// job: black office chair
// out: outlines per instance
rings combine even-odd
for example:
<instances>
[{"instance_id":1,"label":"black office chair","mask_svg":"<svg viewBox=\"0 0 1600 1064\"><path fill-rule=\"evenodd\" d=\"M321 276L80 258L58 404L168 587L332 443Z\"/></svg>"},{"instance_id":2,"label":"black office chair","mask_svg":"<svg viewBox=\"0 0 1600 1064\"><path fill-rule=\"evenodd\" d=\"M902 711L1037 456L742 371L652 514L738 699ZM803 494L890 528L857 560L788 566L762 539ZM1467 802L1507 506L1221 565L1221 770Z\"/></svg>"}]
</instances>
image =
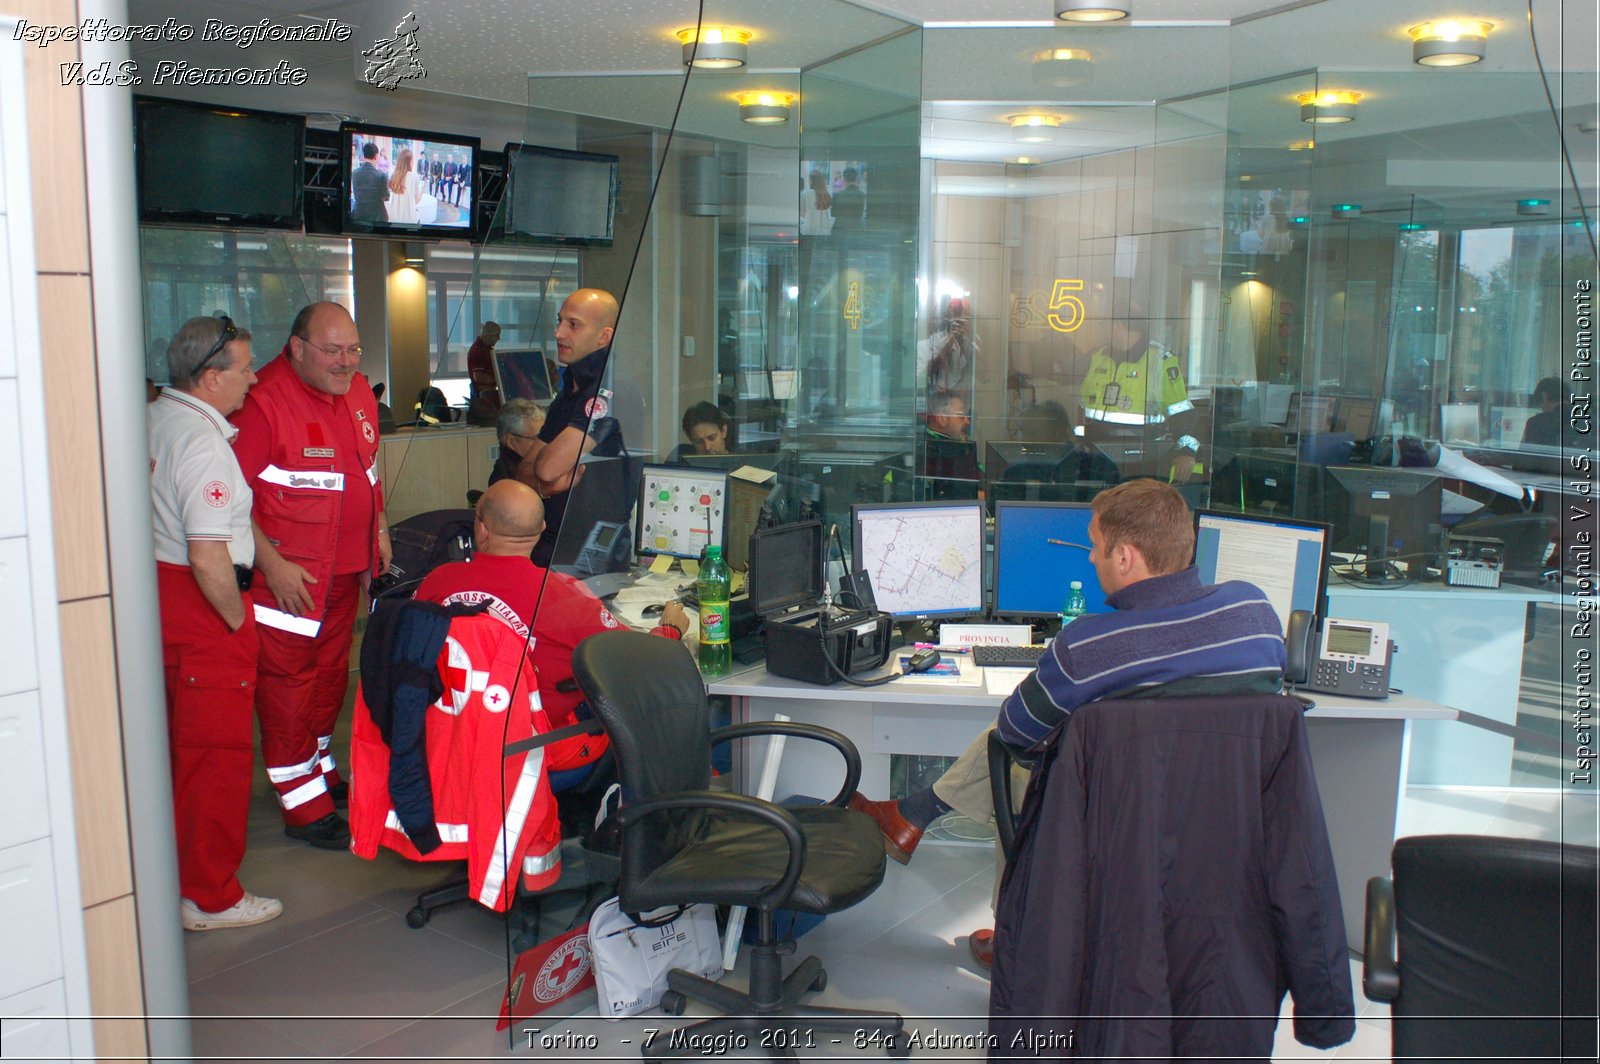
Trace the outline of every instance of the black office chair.
<instances>
[{"instance_id":1,"label":"black office chair","mask_svg":"<svg viewBox=\"0 0 1600 1064\"><path fill-rule=\"evenodd\" d=\"M691 1053L701 1037L744 1035L757 1046L762 1032L804 1028L880 1038L892 1055L906 1056L902 1018L896 1014L799 1005L806 991L825 989L827 977L816 957L806 957L784 978L779 957L794 946L776 938L773 915L779 908L820 915L840 911L868 897L883 880L885 855L875 822L843 807L859 781L860 757L851 741L827 728L784 722L737 724L711 732L704 685L694 660L681 643L622 630L588 637L573 655L574 672L588 702L610 736L622 786L622 872L619 888L621 908L629 914L697 902L748 906L759 934L750 952L749 991L742 993L680 969L672 970L661 1008L681 1016L690 995L728 1014L693 1025L675 1053ZM788 809L749 796L710 791L711 747L718 742L776 733L825 742L839 750L846 766L843 788L828 804ZM643 1050L646 1057L676 1055L665 1037Z\"/></svg>"},{"instance_id":2,"label":"black office chair","mask_svg":"<svg viewBox=\"0 0 1600 1064\"><path fill-rule=\"evenodd\" d=\"M1373 877L1367 887L1363 988L1368 999L1390 1003L1392 1056L1406 1061L1596 1059L1596 887L1600 850L1552 842L1477 836L1420 836L1398 839L1392 854L1392 878Z\"/></svg>"}]
</instances>

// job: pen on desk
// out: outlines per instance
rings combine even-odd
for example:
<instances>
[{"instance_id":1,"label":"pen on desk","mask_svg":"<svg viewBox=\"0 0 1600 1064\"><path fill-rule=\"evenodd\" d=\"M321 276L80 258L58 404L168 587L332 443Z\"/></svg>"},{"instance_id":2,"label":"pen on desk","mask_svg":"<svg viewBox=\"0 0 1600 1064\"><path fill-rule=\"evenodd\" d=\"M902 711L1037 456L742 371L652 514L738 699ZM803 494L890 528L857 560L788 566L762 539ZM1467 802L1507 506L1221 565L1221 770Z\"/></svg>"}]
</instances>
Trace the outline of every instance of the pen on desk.
<instances>
[{"instance_id":1,"label":"pen on desk","mask_svg":"<svg viewBox=\"0 0 1600 1064\"><path fill-rule=\"evenodd\" d=\"M964 646L948 646L931 643L919 643L913 644L913 649L935 649L942 653L963 654L969 654L972 652L970 647Z\"/></svg>"}]
</instances>

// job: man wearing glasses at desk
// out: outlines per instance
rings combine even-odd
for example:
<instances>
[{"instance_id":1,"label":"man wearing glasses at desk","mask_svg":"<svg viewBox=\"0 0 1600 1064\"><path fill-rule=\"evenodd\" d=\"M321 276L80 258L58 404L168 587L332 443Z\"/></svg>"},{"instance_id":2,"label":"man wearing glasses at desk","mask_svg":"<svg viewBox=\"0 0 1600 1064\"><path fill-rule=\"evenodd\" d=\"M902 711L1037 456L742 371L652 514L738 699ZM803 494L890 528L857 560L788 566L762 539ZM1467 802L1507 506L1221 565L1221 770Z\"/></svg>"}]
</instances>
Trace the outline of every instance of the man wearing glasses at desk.
<instances>
[{"instance_id":1,"label":"man wearing glasses at desk","mask_svg":"<svg viewBox=\"0 0 1600 1064\"><path fill-rule=\"evenodd\" d=\"M360 366L361 340L349 312L335 303L314 303L299 311L283 350L259 372L257 384L233 420L241 431L234 451L254 494L255 555L255 617L260 626L261 649L256 703L264 761L282 810L287 835L322 849L346 849L350 838L347 824L334 810L334 798L345 790L330 752L331 734L346 691L352 635L358 598L367 582L387 569L392 555L376 466L379 440L377 402Z\"/></svg>"}]
</instances>

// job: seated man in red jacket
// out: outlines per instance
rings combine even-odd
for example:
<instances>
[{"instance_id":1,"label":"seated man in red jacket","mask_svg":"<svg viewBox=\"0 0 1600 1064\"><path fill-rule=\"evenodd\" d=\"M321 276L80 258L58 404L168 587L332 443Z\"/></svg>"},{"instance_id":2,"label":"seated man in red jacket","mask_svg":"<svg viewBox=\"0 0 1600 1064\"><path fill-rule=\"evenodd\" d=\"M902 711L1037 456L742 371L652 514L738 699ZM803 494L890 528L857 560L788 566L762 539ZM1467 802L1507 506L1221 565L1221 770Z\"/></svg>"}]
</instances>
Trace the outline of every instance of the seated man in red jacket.
<instances>
[{"instance_id":1,"label":"seated man in red jacket","mask_svg":"<svg viewBox=\"0 0 1600 1064\"><path fill-rule=\"evenodd\" d=\"M449 563L432 571L417 588L416 599L440 603L490 602L489 608L522 632L533 626L532 658L537 671L540 701L553 729L573 723L583 696L572 684L571 652L587 636L620 627L620 623L582 583L570 576L540 568L531 561L530 554L545 526L542 500L535 491L517 480L501 480L490 486L479 499L475 508L474 553L470 561ZM604 736L578 736L552 744L545 758L549 771L575 768L598 759L608 745ZM681 640L688 627L687 612L679 602L664 605L660 623L651 633Z\"/></svg>"}]
</instances>

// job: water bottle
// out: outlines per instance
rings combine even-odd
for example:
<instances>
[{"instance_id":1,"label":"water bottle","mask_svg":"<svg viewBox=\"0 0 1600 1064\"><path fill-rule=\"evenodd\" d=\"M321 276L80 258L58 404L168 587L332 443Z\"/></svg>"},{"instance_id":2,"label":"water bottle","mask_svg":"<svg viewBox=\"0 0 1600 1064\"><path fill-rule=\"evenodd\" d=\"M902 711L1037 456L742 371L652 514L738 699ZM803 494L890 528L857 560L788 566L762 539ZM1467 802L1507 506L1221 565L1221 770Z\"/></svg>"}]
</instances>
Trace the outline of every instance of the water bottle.
<instances>
[{"instance_id":1,"label":"water bottle","mask_svg":"<svg viewBox=\"0 0 1600 1064\"><path fill-rule=\"evenodd\" d=\"M1072 580L1069 586L1069 590L1061 611L1061 626L1063 630L1076 618L1087 613L1086 601L1082 588L1082 582L1078 580Z\"/></svg>"},{"instance_id":2,"label":"water bottle","mask_svg":"<svg viewBox=\"0 0 1600 1064\"><path fill-rule=\"evenodd\" d=\"M699 571L696 588L699 604L699 637L698 662L701 673L708 677L721 676L729 671L731 660L729 609L730 577L719 546L708 546Z\"/></svg>"}]
</instances>

